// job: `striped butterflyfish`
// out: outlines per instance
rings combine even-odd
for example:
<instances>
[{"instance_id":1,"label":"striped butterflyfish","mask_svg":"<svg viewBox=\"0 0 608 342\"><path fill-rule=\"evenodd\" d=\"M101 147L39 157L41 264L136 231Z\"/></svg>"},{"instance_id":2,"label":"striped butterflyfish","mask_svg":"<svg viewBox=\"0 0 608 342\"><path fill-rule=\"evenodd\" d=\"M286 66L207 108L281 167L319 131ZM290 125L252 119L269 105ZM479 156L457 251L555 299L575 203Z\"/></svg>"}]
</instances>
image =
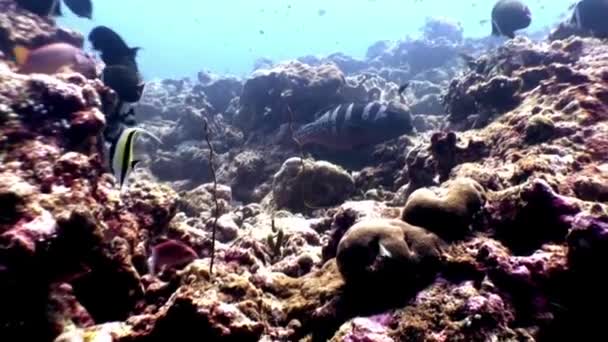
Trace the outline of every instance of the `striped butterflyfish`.
<instances>
[{"instance_id":1,"label":"striped butterflyfish","mask_svg":"<svg viewBox=\"0 0 608 342\"><path fill-rule=\"evenodd\" d=\"M111 162L111 170L115 177L121 190L122 190L128 187L128 177L140 160L134 159L134 145L138 134L141 133L146 134L161 144L160 139L151 133L143 129L135 127L130 127L124 129L116 141L112 145L110 150Z\"/></svg>"},{"instance_id":2,"label":"striped butterflyfish","mask_svg":"<svg viewBox=\"0 0 608 342\"><path fill-rule=\"evenodd\" d=\"M346 103L321 110L318 117L314 122L304 125L294 132L294 139L299 145L315 144L338 150L344 150L374 145L393 139L413 131L411 113L408 107L401 103L394 101L384 104L379 102L359 103Z\"/></svg>"}]
</instances>

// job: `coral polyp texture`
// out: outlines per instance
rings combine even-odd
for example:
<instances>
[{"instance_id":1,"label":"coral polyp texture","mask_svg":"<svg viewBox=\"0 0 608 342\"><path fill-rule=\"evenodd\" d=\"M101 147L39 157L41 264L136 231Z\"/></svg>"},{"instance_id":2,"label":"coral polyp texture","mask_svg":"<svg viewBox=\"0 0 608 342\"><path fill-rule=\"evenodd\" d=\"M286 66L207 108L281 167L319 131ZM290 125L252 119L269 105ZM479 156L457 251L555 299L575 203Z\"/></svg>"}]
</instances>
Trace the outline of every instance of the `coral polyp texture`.
<instances>
[{"instance_id":1,"label":"coral polyp texture","mask_svg":"<svg viewBox=\"0 0 608 342\"><path fill-rule=\"evenodd\" d=\"M106 115L118 105L116 95L99 80L68 72L51 75L19 75L11 53L17 44L32 47L59 41L80 45L83 36L57 27L52 19L42 18L17 7L11 0L0 0L0 281L0 341L104 341L127 342L176 341L527 341L594 340L605 331L602 312L608 303L604 271L608 258L608 46L602 40L554 34L551 41L534 41L520 36L495 49L486 39L464 39L461 25L442 18L428 19L421 38L374 44L362 60L339 54L283 62L261 61L252 75L244 79L200 72L197 79L149 81L142 101L135 106L139 126L162 139L162 146L142 137L136 148L141 163L122 192L110 171L104 134ZM339 152L323 146L301 146L291 138L298 128L316 121L323 110L349 102L397 102L412 109L413 133L379 143ZM482 51L463 63L459 51ZM337 110L333 119L345 120Z\"/></svg>"}]
</instances>

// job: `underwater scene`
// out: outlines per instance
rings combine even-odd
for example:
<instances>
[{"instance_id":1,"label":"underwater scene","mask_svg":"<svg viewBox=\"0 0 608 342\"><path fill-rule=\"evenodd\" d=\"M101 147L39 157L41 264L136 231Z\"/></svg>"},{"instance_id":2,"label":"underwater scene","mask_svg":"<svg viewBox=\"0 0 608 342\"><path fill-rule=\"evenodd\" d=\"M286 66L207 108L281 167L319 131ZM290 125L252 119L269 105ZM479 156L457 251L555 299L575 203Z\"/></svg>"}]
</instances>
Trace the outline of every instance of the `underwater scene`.
<instances>
[{"instance_id":1,"label":"underwater scene","mask_svg":"<svg viewBox=\"0 0 608 342\"><path fill-rule=\"evenodd\" d=\"M413 342L607 341L604 312L608 301L608 0L265 0L173 0L0 0L0 342L143 342L184 341Z\"/></svg>"}]
</instances>

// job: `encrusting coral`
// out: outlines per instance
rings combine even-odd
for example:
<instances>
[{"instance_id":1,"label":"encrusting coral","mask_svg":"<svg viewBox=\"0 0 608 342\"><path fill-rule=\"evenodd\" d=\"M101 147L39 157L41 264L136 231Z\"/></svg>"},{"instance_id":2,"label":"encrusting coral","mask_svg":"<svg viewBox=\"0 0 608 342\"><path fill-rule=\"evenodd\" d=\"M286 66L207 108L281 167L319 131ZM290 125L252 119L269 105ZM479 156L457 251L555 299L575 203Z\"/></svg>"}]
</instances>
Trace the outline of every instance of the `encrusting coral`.
<instances>
[{"instance_id":1,"label":"encrusting coral","mask_svg":"<svg viewBox=\"0 0 608 342\"><path fill-rule=\"evenodd\" d=\"M273 192L273 199L279 208L285 207L297 211L303 211L307 209L313 209L317 207L323 207L334 206L346 200L350 194L354 191L354 182L351 176L344 170L338 166L325 161L313 161L296 157L284 161L282 168L274 175Z\"/></svg>"},{"instance_id":2,"label":"encrusting coral","mask_svg":"<svg viewBox=\"0 0 608 342\"><path fill-rule=\"evenodd\" d=\"M386 290L394 287L399 288L415 283L428 274L432 275L440 261L442 241L433 234L421 228L413 226L399 220L374 219L364 220L352 226L341 239L338 245L336 259L340 272L349 286L372 288L379 285Z\"/></svg>"},{"instance_id":3,"label":"encrusting coral","mask_svg":"<svg viewBox=\"0 0 608 342\"><path fill-rule=\"evenodd\" d=\"M417 226L425 228L448 240L461 239L472 232L471 228L475 215L479 213L485 202L485 191L481 185L472 179L458 178L452 181L447 182L439 195L426 188L418 189L410 195L406 203L401 216L404 221Z\"/></svg>"}]
</instances>

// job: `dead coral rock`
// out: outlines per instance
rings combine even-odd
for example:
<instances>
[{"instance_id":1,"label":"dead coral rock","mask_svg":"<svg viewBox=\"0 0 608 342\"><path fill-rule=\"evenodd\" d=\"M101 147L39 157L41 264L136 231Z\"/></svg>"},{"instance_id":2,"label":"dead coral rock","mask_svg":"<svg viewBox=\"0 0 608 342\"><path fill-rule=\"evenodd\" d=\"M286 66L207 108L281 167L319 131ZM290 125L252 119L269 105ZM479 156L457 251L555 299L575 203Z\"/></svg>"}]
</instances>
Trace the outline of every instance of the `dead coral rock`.
<instances>
[{"instance_id":1,"label":"dead coral rock","mask_svg":"<svg viewBox=\"0 0 608 342\"><path fill-rule=\"evenodd\" d=\"M224 112L228 108L229 104L233 98L240 96L243 88L243 84L241 80L233 77L228 77L224 78L216 78L204 84L200 84L198 85L206 95L215 112Z\"/></svg>"},{"instance_id":2,"label":"dead coral rock","mask_svg":"<svg viewBox=\"0 0 608 342\"><path fill-rule=\"evenodd\" d=\"M477 139L470 139L466 145L458 144L458 136L453 132L436 133L431 136L431 143L430 150L436 164L436 168L440 181L444 181L448 179L451 171L456 165L467 162L474 162L486 156L489 152L489 148L483 140Z\"/></svg>"},{"instance_id":3,"label":"dead coral rock","mask_svg":"<svg viewBox=\"0 0 608 342\"><path fill-rule=\"evenodd\" d=\"M29 213L28 207L32 201L31 197L35 195L36 191L35 187L31 185L18 176L8 172L0 173L0 233L2 233L22 218Z\"/></svg>"},{"instance_id":4,"label":"dead coral rock","mask_svg":"<svg viewBox=\"0 0 608 342\"><path fill-rule=\"evenodd\" d=\"M421 98L411 106L411 110L413 114L438 115L444 115L444 109L442 105L440 95L438 94L428 94Z\"/></svg>"},{"instance_id":5,"label":"dead coral rock","mask_svg":"<svg viewBox=\"0 0 608 342\"><path fill-rule=\"evenodd\" d=\"M605 245L608 243L608 216L602 215L578 214L573 221L572 226L567 238L568 248L568 262L575 272L585 273L589 276L599 275L595 273L597 263L604 258L608 250Z\"/></svg>"},{"instance_id":6,"label":"dead coral rock","mask_svg":"<svg viewBox=\"0 0 608 342\"><path fill-rule=\"evenodd\" d=\"M410 285L432 274L440 259L442 242L433 234L421 228L413 226L398 220L377 219L361 221L350 228L342 238L339 244L336 258L340 272L349 286L365 288L371 286L380 286L385 289L394 287L401 288L403 284Z\"/></svg>"},{"instance_id":7,"label":"dead coral rock","mask_svg":"<svg viewBox=\"0 0 608 342\"><path fill-rule=\"evenodd\" d=\"M325 64L315 67L298 62L291 62L279 65L267 70L257 70L250 79L245 82L240 100L240 108L234 122L244 129L249 130L264 124L277 128L280 124L289 122L290 116L287 105L294 111L294 120L300 122L311 122L314 118L310 116L320 109L340 100L340 92L345 84L344 74L333 64Z\"/></svg>"},{"instance_id":8,"label":"dead coral rock","mask_svg":"<svg viewBox=\"0 0 608 342\"><path fill-rule=\"evenodd\" d=\"M410 195L402 213L402 219L407 222L414 225L425 228L437 234L441 237L448 240L461 239L471 232L471 225L474 221L474 217L481 209L485 202L485 191L480 184L471 179L460 178L450 182L442 190L442 194L438 195L434 192L426 188L420 189Z\"/></svg>"},{"instance_id":9,"label":"dead coral rock","mask_svg":"<svg viewBox=\"0 0 608 342\"><path fill-rule=\"evenodd\" d=\"M238 154L234 159L233 167L230 171L231 175L231 187L232 187L235 199L246 203L251 201L254 192L261 182L264 181L267 175L265 169L267 162L260 152L251 150L247 150Z\"/></svg>"},{"instance_id":10,"label":"dead coral rock","mask_svg":"<svg viewBox=\"0 0 608 342\"><path fill-rule=\"evenodd\" d=\"M293 329L289 336L293 341L308 336L313 340L324 341L332 337L342 322L357 315L360 309L355 298L340 299L343 294L342 289L344 282L338 270L335 260L330 260L319 269L300 278L295 279L281 274L271 278L259 274L254 278L259 287L280 299L285 303L284 320L289 321Z\"/></svg>"},{"instance_id":11,"label":"dead coral rock","mask_svg":"<svg viewBox=\"0 0 608 342\"><path fill-rule=\"evenodd\" d=\"M352 177L340 167L324 161L315 161L294 157L284 161L282 168L274 175L273 198L276 204L280 208L285 207L297 211L304 211L308 209L318 207L335 206L345 201L354 190L354 181Z\"/></svg>"},{"instance_id":12,"label":"dead coral rock","mask_svg":"<svg viewBox=\"0 0 608 342\"><path fill-rule=\"evenodd\" d=\"M259 322L253 321L240 311L238 307L233 304L228 304L218 300L212 300L193 296L197 293L188 288L178 290L166 307L158 316L152 335L154 339L158 341L177 338L182 339L210 339L220 341L258 341L264 330L264 326Z\"/></svg>"},{"instance_id":13,"label":"dead coral rock","mask_svg":"<svg viewBox=\"0 0 608 342\"><path fill-rule=\"evenodd\" d=\"M156 313L149 317L145 318L147 324L138 324L135 328L131 337L128 341L163 341L173 339L187 340L192 339L210 339L216 341L258 341L265 331L265 327L261 320L268 319L271 313L268 306L262 305L263 293L250 280L246 274L238 274L218 263L213 276L218 280L209 282L208 263L199 260L192 263L182 271L182 278L184 282L165 305Z\"/></svg>"},{"instance_id":14,"label":"dead coral rock","mask_svg":"<svg viewBox=\"0 0 608 342\"><path fill-rule=\"evenodd\" d=\"M520 332L514 330L510 326L514 319L512 310L499 295L479 288L469 281L458 284L451 284L445 281L438 281L418 294L412 304L397 313L398 327L392 335L395 341L418 341L437 340L454 341L458 340L467 341L485 341L494 339L501 340L525 340Z\"/></svg>"},{"instance_id":15,"label":"dead coral rock","mask_svg":"<svg viewBox=\"0 0 608 342\"><path fill-rule=\"evenodd\" d=\"M203 109L196 109L186 105L180 112L174 129L167 135L163 138L163 142L169 146L175 146L185 141L192 140L201 141L205 139L205 135L204 126L206 118L209 114Z\"/></svg>"},{"instance_id":16,"label":"dead coral rock","mask_svg":"<svg viewBox=\"0 0 608 342\"><path fill-rule=\"evenodd\" d=\"M525 142L531 144L535 144L543 142L548 140L555 135L556 131L555 123L549 117L539 114L531 116L525 128Z\"/></svg>"},{"instance_id":17,"label":"dead coral rock","mask_svg":"<svg viewBox=\"0 0 608 342\"><path fill-rule=\"evenodd\" d=\"M50 321L52 321L57 330L53 332L53 336L57 336L69 327L73 326L78 327L88 327L94 325L94 321L87 311L77 300L73 293L72 287L66 283L61 284L54 284L50 290L48 308L49 306L49 315Z\"/></svg>"},{"instance_id":18,"label":"dead coral rock","mask_svg":"<svg viewBox=\"0 0 608 342\"><path fill-rule=\"evenodd\" d=\"M86 340L97 341L122 341L121 338L128 336L131 332L131 327L125 323L121 322L111 322L109 323L101 324L85 328L70 328L55 339L54 342L88 341Z\"/></svg>"},{"instance_id":19,"label":"dead coral rock","mask_svg":"<svg viewBox=\"0 0 608 342\"><path fill-rule=\"evenodd\" d=\"M535 323L546 324L551 322L556 312L557 308L555 304L563 302L563 292L568 286L566 282L568 269L565 246L547 244L529 256L516 256L510 255L509 250L502 245L494 241L489 240L480 243L476 246L467 246L473 250L477 250L475 259L482 264L496 292L509 301L515 310L516 318L523 325Z\"/></svg>"},{"instance_id":20,"label":"dead coral rock","mask_svg":"<svg viewBox=\"0 0 608 342\"><path fill-rule=\"evenodd\" d=\"M178 195L170 187L143 180L137 180L130 189L128 197L126 199L126 203L128 210L137 217L141 228L148 229L155 232L163 231L176 213Z\"/></svg>"},{"instance_id":21,"label":"dead coral rock","mask_svg":"<svg viewBox=\"0 0 608 342\"><path fill-rule=\"evenodd\" d=\"M328 342L357 341L393 342L396 342L390 335L391 330L390 327L395 321L392 314L380 314L369 317L357 317L343 324L334 337Z\"/></svg>"},{"instance_id":22,"label":"dead coral rock","mask_svg":"<svg viewBox=\"0 0 608 342\"><path fill-rule=\"evenodd\" d=\"M196 217L203 215L203 217L212 217L215 212L214 189L214 183L206 183L192 190L180 194L180 198L178 200L178 210L183 211L189 216ZM230 187L218 184L215 195L218 201L220 214L226 213L231 209L232 191Z\"/></svg>"},{"instance_id":23,"label":"dead coral rock","mask_svg":"<svg viewBox=\"0 0 608 342\"><path fill-rule=\"evenodd\" d=\"M353 76L346 77L346 86L342 92L343 96L342 102L364 102L379 101L384 102L399 101L398 85L385 79L379 75L371 73L364 73Z\"/></svg>"},{"instance_id":24,"label":"dead coral rock","mask_svg":"<svg viewBox=\"0 0 608 342\"><path fill-rule=\"evenodd\" d=\"M239 228L238 226L230 215L225 214L220 217L217 222L217 234L216 238L221 242L225 243L234 240L238 235Z\"/></svg>"},{"instance_id":25,"label":"dead coral rock","mask_svg":"<svg viewBox=\"0 0 608 342\"><path fill-rule=\"evenodd\" d=\"M522 86L522 82L520 78L516 78L501 76L497 76L489 81L480 84L470 90L475 98L477 103L483 108L489 108L499 113L503 113L516 107L521 101L521 97L518 96L518 92Z\"/></svg>"},{"instance_id":26,"label":"dead coral rock","mask_svg":"<svg viewBox=\"0 0 608 342\"><path fill-rule=\"evenodd\" d=\"M581 175L576 178L573 185L573 190L577 197L583 200L598 202L608 202L608 175L600 173L599 175Z\"/></svg>"},{"instance_id":27,"label":"dead coral rock","mask_svg":"<svg viewBox=\"0 0 608 342\"><path fill-rule=\"evenodd\" d=\"M458 127L470 127L474 125L485 126L494 114L502 114L516 108L529 93L539 90L545 93L559 94L566 83L576 83L584 82L585 76L573 70L573 66L580 57L583 44L574 40L550 44L548 43L536 45L524 38L518 38L508 42L505 46L489 55L484 56L475 62L476 67L458 79L453 80L444 99L444 103L450 122Z\"/></svg>"},{"instance_id":28,"label":"dead coral rock","mask_svg":"<svg viewBox=\"0 0 608 342\"><path fill-rule=\"evenodd\" d=\"M568 266L571 272L563 283L564 288L561 292L560 303L566 308L552 326L553 330L548 338L558 339L562 337L571 338L582 335L586 339L591 339L603 330L601 319L595 314L598 310L608 305L608 297L604 290L608 285L601 272L602 260L606 260L608 248L608 217L602 213L581 213L574 218L567 240L568 253L567 258Z\"/></svg>"},{"instance_id":29,"label":"dead coral rock","mask_svg":"<svg viewBox=\"0 0 608 342\"><path fill-rule=\"evenodd\" d=\"M395 200L391 203L394 205L404 205L406 200L410 195L411 193L420 188L428 186L436 185L435 177L436 175L436 163L433 159L431 152L426 144L419 144L407 153L406 160L406 165L395 182L400 186L395 196Z\"/></svg>"},{"instance_id":30,"label":"dead coral rock","mask_svg":"<svg viewBox=\"0 0 608 342\"><path fill-rule=\"evenodd\" d=\"M209 150L204 142L187 141L178 145L175 150L166 151L162 150L155 154L150 166L151 171L158 177L163 180L169 180L171 181L187 179L196 182L207 182L211 181L211 177L209 159Z\"/></svg>"},{"instance_id":31,"label":"dead coral rock","mask_svg":"<svg viewBox=\"0 0 608 342\"><path fill-rule=\"evenodd\" d=\"M103 238L100 226L87 210L82 210L68 213L55 220L49 211L43 210L39 216L30 221L24 220L0 236L0 280L3 306L0 312L0 319L5 323L2 328L3 336L23 336L47 340L59 333L55 324L60 320L55 315L70 315L69 310L77 307L65 307L66 311L56 308L49 317L48 299L53 295L49 290L50 284L70 281L95 268L100 260L104 260Z\"/></svg>"},{"instance_id":32,"label":"dead coral rock","mask_svg":"<svg viewBox=\"0 0 608 342\"><path fill-rule=\"evenodd\" d=\"M488 202L487 208L490 218L490 226L494 227L494 236L506 245L516 254L528 254L546 243L553 242L557 243L564 242L572 221L573 216L581 210L574 201L556 193L547 182L540 179L535 179L519 187L505 190L492 196Z\"/></svg>"},{"instance_id":33,"label":"dead coral rock","mask_svg":"<svg viewBox=\"0 0 608 342\"><path fill-rule=\"evenodd\" d=\"M127 242L121 238L114 238L105 251L103 259L97 260L92 266L93 271L82 276L72 282L75 294L79 301L90 313L96 322L108 322L127 319L129 314L134 310L136 303L143 298L143 289L139 275L131 262L130 256L131 252Z\"/></svg>"}]
</instances>

